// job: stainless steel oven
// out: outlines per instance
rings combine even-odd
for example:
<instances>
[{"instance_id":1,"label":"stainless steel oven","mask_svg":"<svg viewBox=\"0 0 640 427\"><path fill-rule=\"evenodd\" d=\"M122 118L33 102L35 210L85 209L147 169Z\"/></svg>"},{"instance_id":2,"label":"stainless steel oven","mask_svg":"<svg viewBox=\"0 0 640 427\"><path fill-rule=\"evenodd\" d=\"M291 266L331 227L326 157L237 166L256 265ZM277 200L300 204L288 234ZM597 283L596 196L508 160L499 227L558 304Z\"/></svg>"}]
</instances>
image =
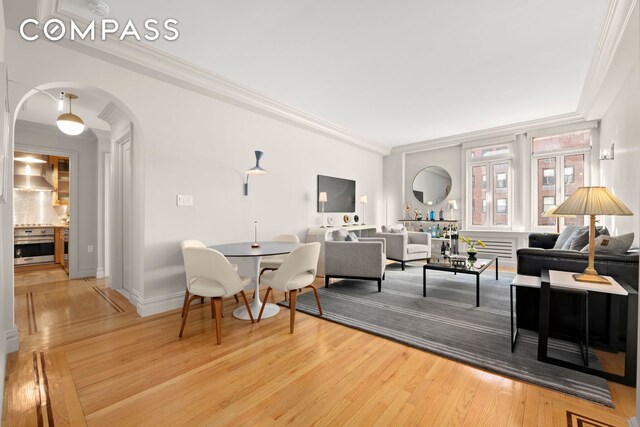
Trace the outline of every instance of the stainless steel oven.
<instances>
[{"instance_id":1,"label":"stainless steel oven","mask_svg":"<svg viewBox=\"0 0 640 427\"><path fill-rule=\"evenodd\" d=\"M46 263L53 263L55 254L54 235L54 228L45 227L39 228L14 228L14 265L26 265Z\"/></svg>"}]
</instances>

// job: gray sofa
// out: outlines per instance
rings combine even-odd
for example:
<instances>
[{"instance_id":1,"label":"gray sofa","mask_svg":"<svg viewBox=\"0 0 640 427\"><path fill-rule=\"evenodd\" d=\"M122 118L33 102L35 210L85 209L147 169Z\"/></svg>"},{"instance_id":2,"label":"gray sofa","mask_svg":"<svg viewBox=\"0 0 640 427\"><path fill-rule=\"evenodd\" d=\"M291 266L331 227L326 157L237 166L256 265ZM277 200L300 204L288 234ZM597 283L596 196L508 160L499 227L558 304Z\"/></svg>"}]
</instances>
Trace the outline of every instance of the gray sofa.
<instances>
[{"instance_id":1,"label":"gray sofa","mask_svg":"<svg viewBox=\"0 0 640 427\"><path fill-rule=\"evenodd\" d=\"M553 270L581 272L587 267L588 253L579 251L562 249L553 249L559 235L554 233L531 233L529 237L529 247L517 250L517 274L540 276L543 270ZM575 322L579 317L579 306L574 294L560 293L552 299L551 312L551 335L568 340L576 337L580 326ZM631 250L625 254L617 255L595 254L595 268L600 274L613 276L623 281L638 291L639 254L637 250ZM603 347L609 347L610 338L608 334L608 307L606 295L594 293L589 295L589 331L591 343ZM537 331L538 327L539 301L539 289L518 287L516 291L516 310L519 327ZM626 300L620 306L620 349L624 349L624 343L626 339Z\"/></svg>"},{"instance_id":2,"label":"gray sofa","mask_svg":"<svg viewBox=\"0 0 640 427\"><path fill-rule=\"evenodd\" d=\"M409 261L421 260L425 260L431 257L431 237L429 233L413 232L392 232L391 230L399 230L398 226L382 226L382 232L376 233L374 237L386 239L386 249L387 259L401 263L402 270L405 270L405 263Z\"/></svg>"},{"instance_id":3,"label":"gray sofa","mask_svg":"<svg viewBox=\"0 0 640 427\"><path fill-rule=\"evenodd\" d=\"M337 240L343 238L338 231L337 236L333 236L334 240L329 240L325 242L325 286L328 288L330 284L330 279L337 278L346 278L377 281L378 287L378 291L381 292L382 281L384 278L386 262L385 247L386 243L384 239L378 238L359 238L358 241L349 241Z\"/></svg>"}]
</instances>

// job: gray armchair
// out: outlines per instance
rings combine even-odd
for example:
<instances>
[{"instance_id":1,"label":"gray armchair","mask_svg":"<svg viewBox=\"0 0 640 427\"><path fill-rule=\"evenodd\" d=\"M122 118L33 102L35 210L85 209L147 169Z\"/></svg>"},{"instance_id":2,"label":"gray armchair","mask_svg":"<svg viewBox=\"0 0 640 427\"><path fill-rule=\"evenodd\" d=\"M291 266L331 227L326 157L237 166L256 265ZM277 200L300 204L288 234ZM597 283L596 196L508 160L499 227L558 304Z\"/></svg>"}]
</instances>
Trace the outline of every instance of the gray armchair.
<instances>
[{"instance_id":1,"label":"gray armchair","mask_svg":"<svg viewBox=\"0 0 640 427\"><path fill-rule=\"evenodd\" d=\"M385 247L386 243L384 239L378 238L361 238L357 241L325 241L325 287L329 287L330 279L335 278L348 278L364 280L373 280L377 282L378 286L378 292L381 292L382 281L384 277L386 262Z\"/></svg>"},{"instance_id":2,"label":"gray armchair","mask_svg":"<svg viewBox=\"0 0 640 427\"><path fill-rule=\"evenodd\" d=\"M405 269L405 262L417 260L425 260L431 257L431 237L429 233L415 232L380 232L375 234L375 237L386 239L386 249L387 259L400 262L403 272Z\"/></svg>"}]
</instances>

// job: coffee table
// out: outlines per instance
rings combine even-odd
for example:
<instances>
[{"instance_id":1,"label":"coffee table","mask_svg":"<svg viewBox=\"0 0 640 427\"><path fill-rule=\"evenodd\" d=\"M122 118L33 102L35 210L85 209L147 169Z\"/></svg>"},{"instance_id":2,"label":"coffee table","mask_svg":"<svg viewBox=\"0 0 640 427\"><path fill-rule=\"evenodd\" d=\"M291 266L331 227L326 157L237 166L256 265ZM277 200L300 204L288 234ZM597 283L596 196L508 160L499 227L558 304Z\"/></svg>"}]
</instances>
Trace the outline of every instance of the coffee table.
<instances>
[{"instance_id":1,"label":"coffee table","mask_svg":"<svg viewBox=\"0 0 640 427\"><path fill-rule=\"evenodd\" d=\"M426 271L431 270L444 271L448 272L475 275L476 277L476 307L480 307L480 275L493 263L495 263L495 272L496 280L498 280L498 270L499 264L498 257L487 257L485 258L477 258L472 264L469 259L467 263L464 267L460 266L453 266L446 263L434 262L425 264L423 267L423 297L426 297Z\"/></svg>"}]
</instances>

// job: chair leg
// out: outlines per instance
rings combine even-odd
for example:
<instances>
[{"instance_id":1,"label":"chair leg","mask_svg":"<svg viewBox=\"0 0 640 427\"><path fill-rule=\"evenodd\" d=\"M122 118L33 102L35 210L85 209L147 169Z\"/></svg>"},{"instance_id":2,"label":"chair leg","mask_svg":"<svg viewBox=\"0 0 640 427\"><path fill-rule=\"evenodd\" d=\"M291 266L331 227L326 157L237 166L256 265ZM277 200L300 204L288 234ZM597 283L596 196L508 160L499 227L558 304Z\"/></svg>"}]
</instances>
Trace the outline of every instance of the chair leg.
<instances>
[{"instance_id":1,"label":"chair leg","mask_svg":"<svg viewBox=\"0 0 640 427\"><path fill-rule=\"evenodd\" d=\"M192 295L189 299L185 308L184 316L183 316L179 337L182 337L190 306L192 301L195 299L200 298L196 295Z\"/></svg>"},{"instance_id":2,"label":"chair leg","mask_svg":"<svg viewBox=\"0 0 640 427\"><path fill-rule=\"evenodd\" d=\"M290 333L294 333L295 315L296 311L297 293L299 291L294 289L289 291L290 297L290 302L289 306L290 310Z\"/></svg>"},{"instance_id":3,"label":"chair leg","mask_svg":"<svg viewBox=\"0 0 640 427\"><path fill-rule=\"evenodd\" d=\"M271 289L269 286L266 291L265 297L262 304L259 314L257 322L260 322L265 306L267 302L267 296L268 298L270 291L271 293Z\"/></svg>"},{"instance_id":4,"label":"chair leg","mask_svg":"<svg viewBox=\"0 0 640 427\"><path fill-rule=\"evenodd\" d=\"M239 299L237 295L238 294L234 295L235 301L237 303L239 303Z\"/></svg>"},{"instance_id":5,"label":"chair leg","mask_svg":"<svg viewBox=\"0 0 640 427\"><path fill-rule=\"evenodd\" d=\"M215 309L214 298L211 298L211 311L212 319L215 319Z\"/></svg>"},{"instance_id":6,"label":"chair leg","mask_svg":"<svg viewBox=\"0 0 640 427\"><path fill-rule=\"evenodd\" d=\"M329 276L325 276L325 288L329 288L329 284L330 280Z\"/></svg>"},{"instance_id":7,"label":"chair leg","mask_svg":"<svg viewBox=\"0 0 640 427\"><path fill-rule=\"evenodd\" d=\"M288 295L287 291L284 291L284 301L288 301Z\"/></svg>"},{"instance_id":8,"label":"chair leg","mask_svg":"<svg viewBox=\"0 0 640 427\"><path fill-rule=\"evenodd\" d=\"M319 311L319 315L322 316L323 314L322 308L321 306L319 297L317 289L314 285L308 285L307 288L311 288L313 290L315 297L317 305Z\"/></svg>"},{"instance_id":9,"label":"chair leg","mask_svg":"<svg viewBox=\"0 0 640 427\"><path fill-rule=\"evenodd\" d=\"M378 292L381 292L381 289L382 279L377 279L378 287Z\"/></svg>"},{"instance_id":10,"label":"chair leg","mask_svg":"<svg viewBox=\"0 0 640 427\"><path fill-rule=\"evenodd\" d=\"M205 304L204 303L205 298L203 297L199 298L201 299L201 304Z\"/></svg>"},{"instance_id":11,"label":"chair leg","mask_svg":"<svg viewBox=\"0 0 640 427\"><path fill-rule=\"evenodd\" d=\"M401 261L401 265L402 271L405 271L405 262L403 261Z\"/></svg>"},{"instance_id":12,"label":"chair leg","mask_svg":"<svg viewBox=\"0 0 640 427\"><path fill-rule=\"evenodd\" d=\"M246 295L244 291L241 291L240 293L243 299L244 303L249 315L252 324L254 321L253 315L249 306L248 301Z\"/></svg>"},{"instance_id":13,"label":"chair leg","mask_svg":"<svg viewBox=\"0 0 640 427\"><path fill-rule=\"evenodd\" d=\"M215 308L215 312L216 332L217 344L220 345L221 343L222 316L222 298L218 297L213 298Z\"/></svg>"},{"instance_id":14,"label":"chair leg","mask_svg":"<svg viewBox=\"0 0 640 427\"><path fill-rule=\"evenodd\" d=\"M188 290L185 290L185 296L182 311L181 317L184 317L185 315L185 311L189 300L190 294Z\"/></svg>"}]
</instances>

